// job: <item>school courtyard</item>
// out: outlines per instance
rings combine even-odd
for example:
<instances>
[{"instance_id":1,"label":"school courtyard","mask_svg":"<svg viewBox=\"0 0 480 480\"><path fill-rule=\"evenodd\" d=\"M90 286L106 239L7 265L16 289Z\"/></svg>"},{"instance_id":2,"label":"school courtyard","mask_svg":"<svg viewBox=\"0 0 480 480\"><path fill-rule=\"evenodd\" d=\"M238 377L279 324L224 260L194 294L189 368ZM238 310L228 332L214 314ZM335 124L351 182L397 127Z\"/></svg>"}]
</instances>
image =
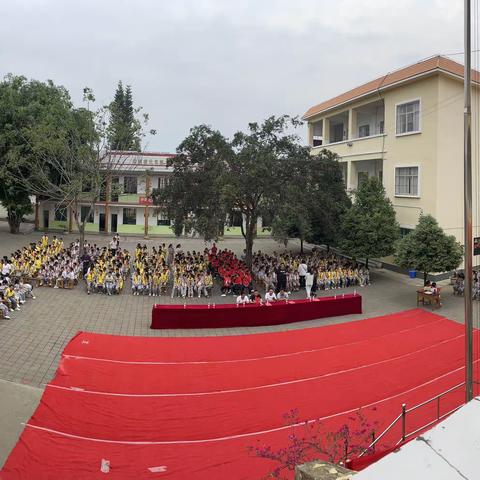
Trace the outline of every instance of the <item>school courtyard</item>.
<instances>
[{"instance_id":1,"label":"school courtyard","mask_svg":"<svg viewBox=\"0 0 480 480\"><path fill-rule=\"evenodd\" d=\"M289 324L280 326L218 329L176 330L150 330L151 308L154 303L183 303L182 299L172 299L168 296L154 297L131 295L129 285L121 295L108 297L100 294L87 295L82 282L73 291L43 287L35 289L36 300L28 300L22 307L22 312L14 312L11 319L0 319L0 420L0 431L8 433L0 438L0 466L5 459L22 429L21 422L27 420L35 408L41 395L43 385L49 382L56 370L61 353L68 341L79 331L85 331L121 335L150 336L179 336L242 335L262 332L306 328L382 315L416 307L416 289L422 285L422 279L413 279L387 270L371 268L372 285L358 290L363 297L363 314ZM33 232L28 224L20 235L10 235L6 224L0 221L0 256L6 255L40 238L42 233ZM161 243L181 243L184 250L202 250L210 245L199 239L154 238L146 240L141 237L122 237L120 246L133 251L137 242L146 243L151 246ZM463 298L453 296L452 288L447 280L441 282L443 307L437 313L462 323L463 315ZM285 247L267 238L261 238L255 241L255 249L268 253L283 251ZM244 247L243 238L231 238L218 243L219 248L228 248L240 255ZM231 303L235 301L234 296L220 297L220 287L215 285L213 303ZM110 236L92 235L86 239L98 245L107 245ZM320 296L337 294L354 290L351 288L332 292L319 292ZM74 235L62 236L66 244L75 239ZM288 245L288 249L298 250L299 246L295 241ZM298 292L291 298L303 298L305 292ZM209 300L190 299L188 303L205 302Z\"/></svg>"}]
</instances>

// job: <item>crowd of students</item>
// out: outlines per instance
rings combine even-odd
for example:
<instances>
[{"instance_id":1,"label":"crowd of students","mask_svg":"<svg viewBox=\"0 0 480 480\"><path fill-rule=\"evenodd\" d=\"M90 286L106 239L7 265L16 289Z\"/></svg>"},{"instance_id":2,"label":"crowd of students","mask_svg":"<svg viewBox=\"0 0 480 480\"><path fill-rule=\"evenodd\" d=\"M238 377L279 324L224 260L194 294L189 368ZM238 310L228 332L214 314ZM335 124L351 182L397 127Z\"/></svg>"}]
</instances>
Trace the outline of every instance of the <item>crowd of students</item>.
<instances>
[{"instance_id":1,"label":"crowd of students","mask_svg":"<svg viewBox=\"0 0 480 480\"><path fill-rule=\"evenodd\" d=\"M20 306L29 298L34 299L33 288L33 282L37 282L38 286L46 285L55 288L62 288L73 287L77 281L81 268L79 258L80 246L78 240L65 247L63 240L54 236L50 243L48 235L43 235L40 240L12 253L11 257L5 256L0 260L0 312L4 318L10 318L10 312L21 310Z\"/></svg>"},{"instance_id":2,"label":"crowd of students","mask_svg":"<svg viewBox=\"0 0 480 480\"><path fill-rule=\"evenodd\" d=\"M135 251L132 277L132 294L137 295L159 296L166 293L171 288L170 298L180 297L185 298L211 298L216 277L221 284L221 290L223 297L230 293L237 294L244 289L250 289L252 285L252 277L245 263L237 258L231 250L218 250L214 243L210 250L206 248L202 251L183 251L180 244L175 247L171 244L167 247L163 244L149 252L147 246L138 244Z\"/></svg>"},{"instance_id":3,"label":"crowd of students","mask_svg":"<svg viewBox=\"0 0 480 480\"><path fill-rule=\"evenodd\" d=\"M115 236L110 243L108 247L99 247L95 244L91 245L85 242L82 262L87 294L96 293L104 294L110 296L115 294L119 294L123 291L130 269L130 253L125 249L120 249L119 242L119 237Z\"/></svg>"},{"instance_id":4,"label":"crowd of students","mask_svg":"<svg viewBox=\"0 0 480 480\"><path fill-rule=\"evenodd\" d=\"M275 253L268 255L259 251L254 255L252 265L252 272L257 282L264 287L266 291L273 290L278 293L282 290L286 292L295 292L305 287L307 298L313 295L319 290L330 290L354 286L365 286L370 284L370 276L368 268L361 266L350 260L330 252L315 250L308 254L299 254L291 252L286 252L279 254Z\"/></svg>"},{"instance_id":5,"label":"crowd of students","mask_svg":"<svg viewBox=\"0 0 480 480\"><path fill-rule=\"evenodd\" d=\"M225 296L230 293L236 295L240 293L244 290L250 291L252 287L252 276L247 266L244 261L239 259L232 251L226 249L218 251L214 243L208 254L209 261L213 270L220 280L222 285L221 290L221 295Z\"/></svg>"},{"instance_id":6,"label":"crowd of students","mask_svg":"<svg viewBox=\"0 0 480 480\"><path fill-rule=\"evenodd\" d=\"M133 295L140 295L159 296L166 293L170 277L170 270L167 261L167 250L164 243L157 248L153 247L150 254L146 245L137 244L134 255L133 264L133 272L131 276L131 287Z\"/></svg>"},{"instance_id":7,"label":"crowd of students","mask_svg":"<svg viewBox=\"0 0 480 480\"><path fill-rule=\"evenodd\" d=\"M11 258L5 257L0 261L0 312L7 317L11 311L18 310L28 297L34 298L32 283L24 279L36 279L39 285L46 285L54 288L71 287L83 276L88 294L97 293L112 295L121 293L130 277L132 295L158 296L170 293L171 297L192 298L211 297L216 278L220 282L222 296L232 294L237 296L237 303L286 301L291 293L305 288L307 297L314 296L318 290L327 290L352 286L364 286L370 283L368 269L332 253L317 250L307 255L290 252L267 254L260 252L254 253L251 272L244 262L228 249L219 250L215 244L209 249L184 252L180 246L162 244L149 250L146 245L137 244L132 260L128 251L120 248L120 237L116 234L105 248L84 241L82 258L79 258L80 245L78 240L65 247L63 240L54 236L51 242L45 234L39 241L13 253ZM265 290L264 297L254 288L254 283Z\"/></svg>"},{"instance_id":8,"label":"crowd of students","mask_svg":"<svg viewBox=\"0 0 480 480\"><path fill-rule=\"evenodd\" d=\"M190 252L183 252L181 246L177 246L177 250L173 256L171 263L173 279L171 298L178 296L184 298L202 297L209 298L211 297L214 284L214 273L215 269L211 263L210 253L208 249L204 249L203 253L194 251Z\"/></svg>"}]
</instances>

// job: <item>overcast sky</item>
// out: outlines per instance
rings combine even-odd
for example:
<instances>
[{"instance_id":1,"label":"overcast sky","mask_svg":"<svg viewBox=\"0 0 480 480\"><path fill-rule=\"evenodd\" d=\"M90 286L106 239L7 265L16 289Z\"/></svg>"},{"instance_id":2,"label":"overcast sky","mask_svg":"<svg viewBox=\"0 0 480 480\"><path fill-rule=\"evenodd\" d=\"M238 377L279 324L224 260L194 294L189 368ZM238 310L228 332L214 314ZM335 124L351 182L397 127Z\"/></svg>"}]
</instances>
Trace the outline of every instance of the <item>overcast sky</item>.
<instances>
[{"instance_id":1,"label":"overcast sky","mask_svg":"<svg viewBox=\"0 0 480 480\"><path fill-rule=\"evenodd\" d=\"M248 122L261 120L272 114L301 115L312 105L388 72L434 54L460 52L463 48L463 0L122 0L0 0L0 74L12 73L42 80L49 79L66 87L77 105L81 104L83 86L89 86L94 90L99 106L111 101L118 79L132 86L135 103L150 113L150 127L157 130L157 135L147 141L146 150L173 151L194 124L208 123L229 137L236 130L245 129ZM463 61L463 56L453 56L455 60Z\"/></svg>"}]
</instances>

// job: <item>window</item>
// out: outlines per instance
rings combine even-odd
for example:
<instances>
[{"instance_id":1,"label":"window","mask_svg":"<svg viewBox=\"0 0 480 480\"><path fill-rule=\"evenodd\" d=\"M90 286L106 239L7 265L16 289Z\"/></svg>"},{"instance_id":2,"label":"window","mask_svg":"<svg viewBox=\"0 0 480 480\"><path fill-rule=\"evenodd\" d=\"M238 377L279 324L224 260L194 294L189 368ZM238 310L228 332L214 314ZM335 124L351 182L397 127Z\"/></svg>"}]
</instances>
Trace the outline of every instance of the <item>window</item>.
<instances>
[{"instance_id":1,"label":"window","mask_svg":"<svg viewBox=\"0 0 480 480\"><path fill-rule=\"evenodd\" d=\"M397 104L396 119L396 131L397 135L418 132L420 129L420 100L416 100L414 101L398 105Z\"/></svg>"},{"instance_id":2,"label":"window","mask_svg":"<svg viewBox=\"0 0 480 480\"><path fill-rule=\"evenodd\" d=\"M94 221L93 212L94 211L90 212L90 207L88 206L81 206L81 222L84 222L86 218L86 223L93 223ZM87 217L88 214L88 219Z\"/></svg>"},{"instance_id":3,"label":"window","mask_svg":"<svg viewBox=\"0 0 480 480\"><path fill-rule=\"evenodd\" d=\"M382 134L384 133L384 122L383 120L379 122L379 133Z\"/></svg>"},{"instance_id":4,"label":"window","mask_svg":"<svg viewBox=\"0 0 480 480\"><path fill-rule=\"evenodd\" d=\"M312 143L313 147L320 146L323 144L323 119L318 122L313 124L313 136Z\"/></svg>"},{"instance_id":5,"label":"window","mask_svg":"<svg viewBox=\"0 0 480 480\"><path fill-rule=\"evenodd\" d=\"M343 123L339 123L341 124L332 125L332 134L331 143L339 142L345 140L346 138L346 132L345 132Z\"/></svg>"},{"instance_id":6,"label":"window","mask_svg":"<svg viewBox=\"0 0 480 480\"><path fill-rule=\"evenodd\" d=\"M67 208L65 207L57 207L55 210L55 221L67 221Z\"/></svg>"},{"instance_id":7,"label":"window","mask_svg":"<svg viewBox=\"0 0 480 480\"><path fill-rule=\"evenodd\" d=\"M368 125L365 125L359 126L359 138L366 137L370 136L370 125L366 124Z\"/></svg>"},{"instance_id":8,"label":"window","mask_svg":"<svg viewBox=\"0 0 480 480\"><path fill-rule=\"evenodd\" d=\"M166 218L163 214L159 213L158 215L157 213L157 226L170 226L170 219Z\"/></svg>"},{"instance_id":9,"label":"window","mask_svg":"<svg viewBox=\"0 0 480 480\"><path fill-rule=\"evenodd\" d=\"M158 189L161 190L165 188L168 184L168 178L165 176L162 176L158 177Z\"/></svg>"},{"instance_id":10,"label":"window","mask_svg":"<svg viewBox=\"0 0 480 480\"><path fill-rule=\"evenodd\" d=\"M124 193L127 194L137 194L137 185L138 181L137 177L133 176L127 177L128 176L124 177Z\"/></svg>"},{"instance_id":11,"label":"window","mask_svg":"<svg viewBox=\"0 0 480 480\"><path fill-rule=\"evenodd\" d=\"M111 189L110 193L111 201L116 202L118 202L120 190L119 183L119 177L112 177L111 184Z\"/></svg>"},{"instance_id":12,"label":"window","mask_svg":"<svg viewBox=\"0 0 480 480\"><path fill-rule=\"evenodd\" d=\"M417 167L397 167L395 170L395 196L419 196L419 184L418 180L419 168Z\"/></svg>"},{"instance_id":13,"label":"window","mask_svg":"<svg viewBox=\"0 0 480 480\"><path fill-rule=\"evenodd\" d=\"M134 208L124 208L123 211L123 224L126 225L136 225L136 209Z\"/></svg>"}]
</instances>

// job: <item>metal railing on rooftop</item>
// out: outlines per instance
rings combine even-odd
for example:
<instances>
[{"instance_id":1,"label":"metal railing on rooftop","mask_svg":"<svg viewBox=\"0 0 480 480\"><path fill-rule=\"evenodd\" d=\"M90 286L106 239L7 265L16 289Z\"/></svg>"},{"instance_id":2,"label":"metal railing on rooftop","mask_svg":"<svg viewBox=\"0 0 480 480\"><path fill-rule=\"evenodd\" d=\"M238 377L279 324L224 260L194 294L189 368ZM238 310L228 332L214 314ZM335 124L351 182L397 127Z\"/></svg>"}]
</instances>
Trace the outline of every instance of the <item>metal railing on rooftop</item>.
<instances>
[{"instance_id":1,"label":"metal railing on rooftop","mask_svg":"<svg viewBox=\"0 0 480 480\"><path fill-rule=\"evenodd\" d=\"M395 444L396 447L405 442L411 437L415 435L429 427L434 425L453 413L464 405L463 401L461 404L445 413L441 414L441 398L450 393L462 387L465 387L465 382L463 382L425 401L410 408L407 408L406 404L402 404L402 411L379 436L375 438L369 446L362 451L358 457L359 458L370 452L375 452L375 448L379 441L389 432L393 429L398 422L401 422L401 437ZM437 404L436 417L431 421L412 431L407 433L407 414L417 410L420 408L434 402Z\"/></svg>"}]
</instances>

